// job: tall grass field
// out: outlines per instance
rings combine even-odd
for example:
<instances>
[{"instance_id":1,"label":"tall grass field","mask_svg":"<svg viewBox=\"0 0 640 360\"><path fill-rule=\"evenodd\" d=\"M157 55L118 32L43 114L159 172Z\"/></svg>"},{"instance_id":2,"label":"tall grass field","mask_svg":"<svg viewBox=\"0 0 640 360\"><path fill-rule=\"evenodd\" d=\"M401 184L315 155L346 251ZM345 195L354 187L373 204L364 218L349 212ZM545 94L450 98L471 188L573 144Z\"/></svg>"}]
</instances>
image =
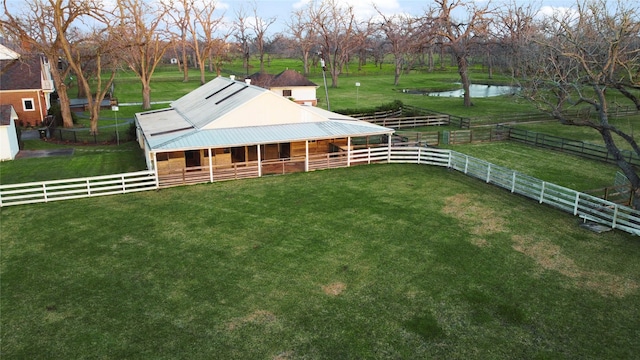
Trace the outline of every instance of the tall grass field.
<instances>
[{"instance_id":1,"label":"tall grass field","mask_svg":"<svg viewBox=\"0 0 640 360\"><path fill-rule=\"evenodd\" d=\"M630 359L640 354L640 242L631 235L615 231L598 234L580 227L577 218L447 169L416 165L384 164L166 189L162 191L1 208L0 268L1 354L3 359L545 359Z\"/></svg>"}]
</instances>

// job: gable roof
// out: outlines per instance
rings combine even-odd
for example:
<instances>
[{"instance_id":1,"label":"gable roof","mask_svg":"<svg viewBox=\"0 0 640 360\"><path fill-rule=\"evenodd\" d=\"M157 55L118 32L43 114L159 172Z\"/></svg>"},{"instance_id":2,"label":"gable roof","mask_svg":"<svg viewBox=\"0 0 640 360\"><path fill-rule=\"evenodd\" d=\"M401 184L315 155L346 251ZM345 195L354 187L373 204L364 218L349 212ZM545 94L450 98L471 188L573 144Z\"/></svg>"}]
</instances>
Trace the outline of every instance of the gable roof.
<instances>
[{"instance_id":1,"label":"gable roof","mask_svg":"<svg viewBox=\"0 0 640 360\"><path fill-rule=\"evenodd\" d=\"M196 149L206 147L227 147L355 136L363 136L392 133L393 130L314 107L299 105L266 89L227 78L218 77L172 103L170 108L136 114L136 121L141 129L151 150L177 150Z\"/></svg>"},{"instance_id":2,"label":"gable roof","mask_svg":"<svg viewBox=\"0 0 640 360\"><path fill-rule=\"evenodd\" d=\"M309 86L318 87L318 85L309 80L301 74L294 70L287 69L276 75L273 75L259 72L251 75L247 78L251 79L251 84L265 88L282 87L288 87Z\"/></svg>"},{"instance_id":3,"label":"gable roof","mask_svg":"<svg viewBox=\"0 0 640 360\"><path fill-rule=\"evenodd\" d=\"M22 57L18 59L12 59L0 60L0 90L26 90L41 89L42 85L42 68L40 56L34 56Z\"/></svg>"},{"instance_id":4,"label":"gable roof","mask_svg":"<svg viewBox=\"0 0 640 360\"><path fill-rule=\"evenodd\" d=\"M12 116L14 121L17 117L12 105L0 105L0 126L6 126L11 125Z\"/></svg>"},{"instance_id":5,"label":"gable roof","mask_svg":"<svg viewBox=\"0 0 640 360\"><path fill-rule=\"evenodd\" d=\"M1 44L0 45L0 60L14 60L19 58L21 55Z\"/></svg>"}]
</instances>

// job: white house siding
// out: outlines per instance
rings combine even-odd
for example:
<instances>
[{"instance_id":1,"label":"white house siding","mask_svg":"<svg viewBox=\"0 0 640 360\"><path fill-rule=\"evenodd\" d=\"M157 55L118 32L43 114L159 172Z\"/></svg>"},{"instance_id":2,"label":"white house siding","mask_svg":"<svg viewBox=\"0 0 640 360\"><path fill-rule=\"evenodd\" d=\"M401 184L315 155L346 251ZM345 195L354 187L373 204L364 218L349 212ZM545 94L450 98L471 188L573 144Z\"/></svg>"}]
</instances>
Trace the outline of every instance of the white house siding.
<instances>
[{"instance_id":1,"label":"white house siding","mask_svg":"<svg viewBox=\"0 0 640 360\"><path fill-rule=\"evenodd\" d=\"M291 90L291 94L290 98L294 100L299 103L310 102L314 102L316 99L316 88L312 86L305 86L301 87L274 87L270 88L271 91L281 96L284 96L283 93L284 90ZM288 96L285 98L289 98Z\"/></svg>"},{"instance_id":2,"label":"white house siding","mask_svg":"<svg viewBox=\"0 0 640 360\"><path fill-rule=\"evenodd\" d=\"M15 124L13 119L11 119L10 124L4 126L0 126L0 161L13 160L19 151L19 146Z\"/></svg>"}]
</instances>

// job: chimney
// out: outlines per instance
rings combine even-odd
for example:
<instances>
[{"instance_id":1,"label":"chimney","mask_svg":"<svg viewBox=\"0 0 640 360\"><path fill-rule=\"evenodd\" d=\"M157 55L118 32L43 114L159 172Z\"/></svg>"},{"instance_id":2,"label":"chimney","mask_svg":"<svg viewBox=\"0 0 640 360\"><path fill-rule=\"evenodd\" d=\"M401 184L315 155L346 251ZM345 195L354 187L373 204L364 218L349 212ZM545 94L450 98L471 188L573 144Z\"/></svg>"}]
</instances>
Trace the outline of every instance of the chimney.
<instances>
[{"instance_id":1,"label":"chimney","mask_svg":"<svg viewBox=\"0 0 640 360\"><path fill-rule=\"evenodd\" d=\"M250 78L246 78L245 81L246 84L249 85L251 84L251 79Z\"/></svg>"},{"instance_id":2,"label":"chimney","mask_svg":"<svg viewBox=\"0 0 640 360\"><path fill-rule=\"evenodd\" d=\"M230 75L230 79L233 81L235 81L235 75Z\"/></svg>"}]
</instances>

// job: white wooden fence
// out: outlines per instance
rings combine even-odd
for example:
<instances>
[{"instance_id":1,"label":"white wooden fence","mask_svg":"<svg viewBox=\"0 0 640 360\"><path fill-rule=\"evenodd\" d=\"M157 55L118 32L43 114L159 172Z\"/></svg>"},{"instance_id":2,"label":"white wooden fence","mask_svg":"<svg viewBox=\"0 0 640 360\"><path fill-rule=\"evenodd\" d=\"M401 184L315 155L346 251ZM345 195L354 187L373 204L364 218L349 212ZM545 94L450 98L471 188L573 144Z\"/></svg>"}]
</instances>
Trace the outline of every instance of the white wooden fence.
<instances>
[{"instance_id":1,"label":"white wooden fence","mask_svg":"<svg viewBox=\"0 0 640 360\"><path fill-rule=\"evenodd\" d=\"M517 172L491 163L456 152L451 150L448 167L463 172L468 175L498 186L510 191L527 197L580 217L615 229L619 229L635 235L640 235L640 212L624 206L532 177Z\"/></svg>"},{"instance_id":2,"label":"white wooden fence","mask_svg":"<svg viewBox=\"0 0 640 360\"><path fill-rule=\"evenodd\" d=\"M91 177L16 184L0 185L0 207L15 205L47 202L108 195L121 194L157 189L157 183L154 171L142 171L120 174Z\"/></svg>"},{"instance_id":3,"label":"white wooden fence","mask_svg":"<svg viewBox=\"0 0 640 360\"><path fill-rule=\"evenodd\" d=\"M379 147L351 151L349 159L340 163L344 166L385 162L390 163L410 163L445 167L462 172L467 175L535 200L542 204L546 204L587 220L636 235L640 235L640 212L624 206L532 177L520 173L455 151L425 147L405 146ZM105 195L120 194L157 189L158 183L153 171L143 171L131 173L74 179L7 185L0 185L0 207L4 206L53 201Z\"/></svg>"}]
</instances>

